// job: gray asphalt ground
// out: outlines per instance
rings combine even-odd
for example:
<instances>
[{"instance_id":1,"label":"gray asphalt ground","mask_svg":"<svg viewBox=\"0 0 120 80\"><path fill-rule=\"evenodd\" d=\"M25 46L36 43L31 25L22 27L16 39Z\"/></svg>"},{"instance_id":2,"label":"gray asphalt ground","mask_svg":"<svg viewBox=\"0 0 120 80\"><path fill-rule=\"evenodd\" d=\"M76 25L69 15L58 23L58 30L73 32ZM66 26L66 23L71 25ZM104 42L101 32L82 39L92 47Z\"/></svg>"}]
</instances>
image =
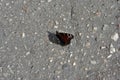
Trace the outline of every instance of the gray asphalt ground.
<instances>
[{"instance_id":1,"label":"gray asphalt ground","mask_svg":"<svg viewBox=\"0 0 120 80\"><path fill-rule=\"evenodd\" d=\"M120 80L120 22L120 0L0 0L0 80ZM62 46L58 44L54 43L50 41L48 35L49 35L48 31L54 34L56 31L65 32L69 33L74 35L74 39L72 39L70 44L66 46Z\"/></svg>"}]
</instances>

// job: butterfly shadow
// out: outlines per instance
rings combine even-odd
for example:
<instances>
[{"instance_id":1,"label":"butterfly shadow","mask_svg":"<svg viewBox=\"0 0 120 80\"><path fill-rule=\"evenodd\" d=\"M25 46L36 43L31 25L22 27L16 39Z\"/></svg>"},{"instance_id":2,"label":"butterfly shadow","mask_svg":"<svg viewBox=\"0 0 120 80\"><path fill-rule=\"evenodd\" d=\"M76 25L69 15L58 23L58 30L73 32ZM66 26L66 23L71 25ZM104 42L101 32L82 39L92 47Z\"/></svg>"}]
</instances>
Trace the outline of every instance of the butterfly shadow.
<instances>
[{"instance_id":1,"label":"butterfly shadow","mask_svg":"<svg viewBox=\"0 0 120 80\"><path fill-rule=\"evenodd\" d=\"M55 43L55 44L63 46L63 45L57 37L56 34L51 32L47 31L49 40L51 41L49 42Z\"/></svg>"}]
</instances>

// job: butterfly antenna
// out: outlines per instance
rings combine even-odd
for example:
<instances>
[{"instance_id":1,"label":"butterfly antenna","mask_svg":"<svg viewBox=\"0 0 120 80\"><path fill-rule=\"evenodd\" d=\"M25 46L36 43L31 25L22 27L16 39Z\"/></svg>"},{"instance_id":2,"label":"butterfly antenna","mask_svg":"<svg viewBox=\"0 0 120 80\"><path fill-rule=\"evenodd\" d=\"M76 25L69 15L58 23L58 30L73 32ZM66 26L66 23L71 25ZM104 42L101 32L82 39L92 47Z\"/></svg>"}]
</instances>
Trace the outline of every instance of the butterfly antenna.
<instances>
[{"instance_id":1,"label":"butterfly antenna","mask_svg":"<svg viewBox=\"0 0 120 80\"><path fill-rule=\"evenodd\" d=\"M56 35L57 34L60 32L56 31Z\"/></svg>"}]
</instances>

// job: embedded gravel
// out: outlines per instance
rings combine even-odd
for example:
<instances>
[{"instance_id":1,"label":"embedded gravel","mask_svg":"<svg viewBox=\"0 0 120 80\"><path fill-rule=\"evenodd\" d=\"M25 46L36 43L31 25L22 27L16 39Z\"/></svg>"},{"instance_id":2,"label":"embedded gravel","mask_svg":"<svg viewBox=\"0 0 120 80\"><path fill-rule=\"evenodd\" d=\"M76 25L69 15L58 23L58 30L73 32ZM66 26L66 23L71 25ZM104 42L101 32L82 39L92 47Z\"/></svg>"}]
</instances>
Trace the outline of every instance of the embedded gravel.
<instances>
[{"instance_id":1,"label":"embedded gravel","mask_svg":"<svg viewBox=\"0 0 120 80\"><path fill-rule=\"evenodd\" d=\"M0 80L120 80L120 0L0 0ZM70 44L66 46L62 46L58 44L54 43L49 39L50 35L49 33L53 34L52 37L55 37L55 31L66 32L74 35L74 39L72 39Z\"/></svg>"}]
</instances>

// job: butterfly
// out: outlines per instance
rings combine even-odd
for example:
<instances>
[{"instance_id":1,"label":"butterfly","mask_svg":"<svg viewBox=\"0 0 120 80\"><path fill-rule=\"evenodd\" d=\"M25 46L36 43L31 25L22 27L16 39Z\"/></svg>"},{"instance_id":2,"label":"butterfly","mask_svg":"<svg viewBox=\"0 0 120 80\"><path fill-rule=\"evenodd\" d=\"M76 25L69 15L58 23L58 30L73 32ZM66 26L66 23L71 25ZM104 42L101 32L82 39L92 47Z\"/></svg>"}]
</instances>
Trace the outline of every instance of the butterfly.
<instances>
[{"instance_id":1,"label":"butterfly","mask_svg":"<svg viewBox=\"0 0 120 80\"><path fill-rule=\"evenodd\" d=\"M70 44L72 38L73 40L74 36L73 35L68 33L64 33L56 31L56 36L59 40L61 45L64 46Z\"/></svg>"}]
</instances>

